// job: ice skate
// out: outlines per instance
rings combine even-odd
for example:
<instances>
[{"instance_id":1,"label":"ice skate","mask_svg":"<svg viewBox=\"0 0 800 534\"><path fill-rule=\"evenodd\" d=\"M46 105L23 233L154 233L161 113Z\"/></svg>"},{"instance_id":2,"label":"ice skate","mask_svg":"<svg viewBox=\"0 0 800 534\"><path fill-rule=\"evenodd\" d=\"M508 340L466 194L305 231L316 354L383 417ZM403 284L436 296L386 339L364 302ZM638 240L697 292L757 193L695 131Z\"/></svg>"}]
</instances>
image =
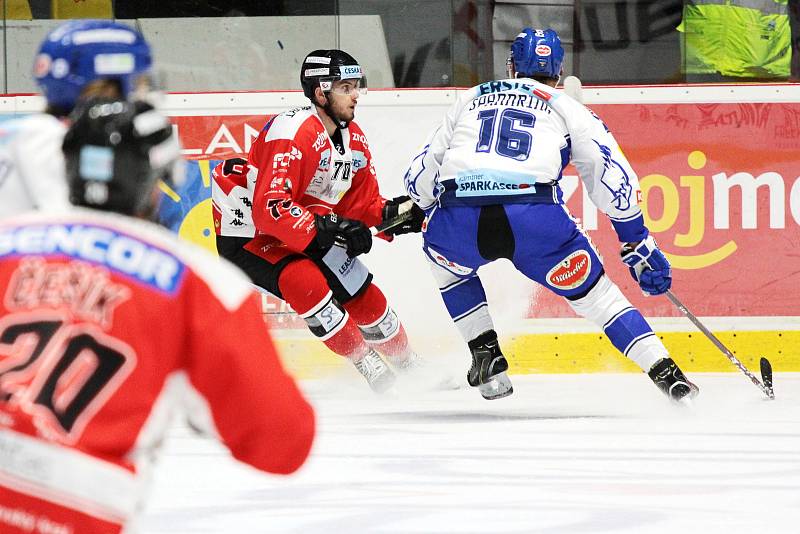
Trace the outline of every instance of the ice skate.
<instances>
[{"instance_id":1,"label":"ice skate","mask_svg":"<svg viewBox=\"0 0 800 534\"><path fill-rule=\"evenodd\" d=\"M396 379L395 373L389 367L375 350L370 349L365 356L358 360L353 360L353 363L357 370L364 376L372 390L378 393L384 393L393 386Z\"/></svg>"},{"instance_id":2,"label":"ice skate","mask_svg":"<svg viewBox=\"0 0 800 534\"><path fill-rule=\"evenodd\" d=\"M472 365L467 375L467 380L470 386L477 387L484 398L490 400L502 398L513 393L513 387L507 374L508 364L499 347L495 335L492 340L476 345L471 344L472 360Z\"/></svg>"},{"instance_id":3,"label":"ice skate","mask_svg":"<svg viewBox=\"0 0 800 534\"><path fill-rule=\"evenodd\" d=\"M671 358L662 358L653 365L648 374L658 388L674 402L687 405L691 405L692 401L699 393L699 389L696 385L689 381L681 370Z\"/></svg>"}]
</instances>

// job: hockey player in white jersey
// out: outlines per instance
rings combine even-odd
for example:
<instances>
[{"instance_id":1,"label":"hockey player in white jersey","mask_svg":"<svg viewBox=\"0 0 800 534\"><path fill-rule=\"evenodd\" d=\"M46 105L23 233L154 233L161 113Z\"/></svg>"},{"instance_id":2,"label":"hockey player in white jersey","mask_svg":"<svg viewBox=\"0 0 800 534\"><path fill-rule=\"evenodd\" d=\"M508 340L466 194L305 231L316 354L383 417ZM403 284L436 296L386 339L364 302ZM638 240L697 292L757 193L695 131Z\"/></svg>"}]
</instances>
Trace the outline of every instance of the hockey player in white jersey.
<instances>
[{"instance_id":1,"label":"hockey player in white jersey","mask_svg":"<svg viewBox=\"0 0 800 534\"><path fill-rule=\"evenodd\" d=\"M556 31L525 28L512 43L508 65L510 78L481 84L463 93L414 158L404 180L409 195L425 212L424 249L448 311L472 352L472 365L466 378L488 400L512 394L507 362L501 351L477 268L502 257L511 261L520 272L566 299L575 312L599 325L617 349L640 366L670 399L680 401L694 397L699 389L686 378L639 311L635 309L605 273L597 250L565 208L559 183L567 163L574 163L593 203L609 217L622 245L622 258L646 295L663 294L671 285L670 265L644 224L643 215L637 203L640 192L638 178L603 122L591 111L556 88L562 72L563 49Z\"/></svg>"},{"instance_id":2,"label":"hockey player in white jersey","mask_svg":"<svg viewBox=\"0 0 800 534\"><path fill-rule=\"evenodd\" d=\"M116 98L126 98L148 87L151 55L149 46L139 32L121 23L103 20L76 20L65 23L49 33L41 44L33 66L33 74L47 102L45 111L0 123L0 218L31 210L59 209L68 205L68 196L61 145L67 128L67 117L79 99L97 96Z\"/></svg>"}]
</instances>

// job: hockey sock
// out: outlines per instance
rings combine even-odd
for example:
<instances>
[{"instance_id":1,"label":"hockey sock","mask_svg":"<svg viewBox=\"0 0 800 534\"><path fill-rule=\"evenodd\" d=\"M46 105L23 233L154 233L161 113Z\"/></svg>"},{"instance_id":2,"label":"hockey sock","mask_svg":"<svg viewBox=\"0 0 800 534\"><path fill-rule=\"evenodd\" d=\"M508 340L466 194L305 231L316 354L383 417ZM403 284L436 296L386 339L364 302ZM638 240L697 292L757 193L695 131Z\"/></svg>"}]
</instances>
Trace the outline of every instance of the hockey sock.
<instances>
[{"instance_id":1,"label":"hockey sock","mask_svg":"<svg viewBox=\"0 0 800 534\"><path fill-rule=\"evenodd\" d=\"M655 362L662 358L668 357L668 352L639 311L627 300L619 289L607 276L603 275L593 289L585 296L576 300L567 300L573 309L580 315L599 325L617 349L640 366L645 372L649 371Z\"/></svg>"},{"instance_id":2,"label":"hockey sock","mask_svg":"<svg viewBox=\"0 0 800 534\"><path fill-rule=\"evenodd\" d=\"M370 284L367 289L355 298L345 303L344 307L358 325L364 340L382 353L393 358L405 359L411 352L406 333L397 315L389 305L382 291L375 284Z\"/></svg>"},{"instance_id":3,"label":"hockey sock","mask_svg":"<svg viewBox=\"0 0 800 534\"><path fill-rule=\"evenodd\" d=\"M431 264L431 268L438 284L441 296L450 315L466 343L485 332L495 329L489 312L486 294L479 277L475 275L468 278L461 278L456 276L437 265Z\"/></svg>"},{"instance_id":4,"label":"hockey sock","mask_svg":"<svg viewBox=\"0 0 800 534\"><path fill-rule=\"evenodd\" d=\"M332 351L342 356L357 360L370 351L365 342L358 327L346 310L335 299L323 275L315 264L306 258L289 263L282 271L277 284L284 298L305 321L312 333L316 336Z\"/></svg>"}]
</instances>

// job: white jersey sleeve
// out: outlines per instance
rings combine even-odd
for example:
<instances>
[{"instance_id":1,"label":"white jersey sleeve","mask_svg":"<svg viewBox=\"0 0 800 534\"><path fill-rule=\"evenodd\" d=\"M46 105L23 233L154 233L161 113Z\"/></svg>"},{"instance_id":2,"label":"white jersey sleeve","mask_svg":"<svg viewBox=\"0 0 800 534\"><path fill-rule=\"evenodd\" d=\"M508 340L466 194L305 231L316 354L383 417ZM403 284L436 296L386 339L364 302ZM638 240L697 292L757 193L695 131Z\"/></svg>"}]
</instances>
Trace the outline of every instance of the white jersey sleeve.
<instances>
[{"instance_id":1,"label":"white jersey sleeve","mask_svg":"<svg viewBox=\"0 0 800 534\"><path fill-rule=\"evenodd\" d=\"M211 172L212 184L212 211L216 234L221 236L242 237L254 237L256 232L252 217L252 205L253 193L258 170L246 163L233 166L228 174L224 173L224 162L219 164Z\"/></svg>"},{"instance_id":2,"label":"white jersey sleeve","mask_svg":"<svg viewBox=\"0 0 800 534\"><path fill-rule=\"evenodd\" d=\"M600 210L607 214L621 241L639 241L647 236L647 231L644 226L642 212L638 204L641 193L638 177L620 148L615 139L601 119L582 104L563 94L551 104L559 114L564 117L570 136L572 163L576 168L591 200Z\"/></svg>"},{"instance_id":3,"label":"white jersey sleeve","mask_svg":"<svg viewBox=\"0 0 800 534\"><path fill-rule=\"evenodd\" d=\"M67 127L53 116L45 114L36 114L0 123L0 217L12 215L32 210L60 210L69 205L68 188L65 175L65 165L62 150L62 143Z\"/></svg>"},{"instance_id":4,"label":"white jersey sleeve","mask_svg":"<svg viewBox=\"0 0 800 534\"><path fill-rule=\"evenodd\" d=\"M441 192L438 179L445 154L448 149L453 133L456 118L462 105L460 98L448 111L443 121L428 137L417 152L406 173L404 179L405 188L410 198L424 210L430 209L436 202Z\"/></svg>"}]
</instances>

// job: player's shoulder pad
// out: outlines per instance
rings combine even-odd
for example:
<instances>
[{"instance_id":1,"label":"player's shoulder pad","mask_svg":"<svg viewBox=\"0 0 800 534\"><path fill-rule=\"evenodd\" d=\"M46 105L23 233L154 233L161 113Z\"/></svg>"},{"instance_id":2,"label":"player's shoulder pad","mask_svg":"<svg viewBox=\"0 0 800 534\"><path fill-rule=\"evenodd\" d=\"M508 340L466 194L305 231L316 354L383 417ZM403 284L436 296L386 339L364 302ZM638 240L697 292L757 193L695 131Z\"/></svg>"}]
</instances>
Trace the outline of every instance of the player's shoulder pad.
<instances>
[{"instance_id":1,"label":"player's shoulder pad","mask_svg":"<svg viewBox=\"0 0 800 534\"><path fill-rule=\"evenodd\" d=\"M303 108L294 108L278 115L274 119L265 137L265 141L280 140L280 139L295 140L310 136L316 138L316 130L324 130L324 127L308 106Z\"/></svg>"},{"instance_id":2,"label":"player's shoulder pad","mask_svg":"<svg viewBox=\"0 0 800 534\"><path fill-rule=\"evenodd\" d=\"M66 132L67 128L64 122L49 114L43 113L36 113L15 119L4 121L0 123L0 131L5 135L17 136L17 135L25 137L32 135L57 135L61 136Z\"/></svg>"}]
</instances>

